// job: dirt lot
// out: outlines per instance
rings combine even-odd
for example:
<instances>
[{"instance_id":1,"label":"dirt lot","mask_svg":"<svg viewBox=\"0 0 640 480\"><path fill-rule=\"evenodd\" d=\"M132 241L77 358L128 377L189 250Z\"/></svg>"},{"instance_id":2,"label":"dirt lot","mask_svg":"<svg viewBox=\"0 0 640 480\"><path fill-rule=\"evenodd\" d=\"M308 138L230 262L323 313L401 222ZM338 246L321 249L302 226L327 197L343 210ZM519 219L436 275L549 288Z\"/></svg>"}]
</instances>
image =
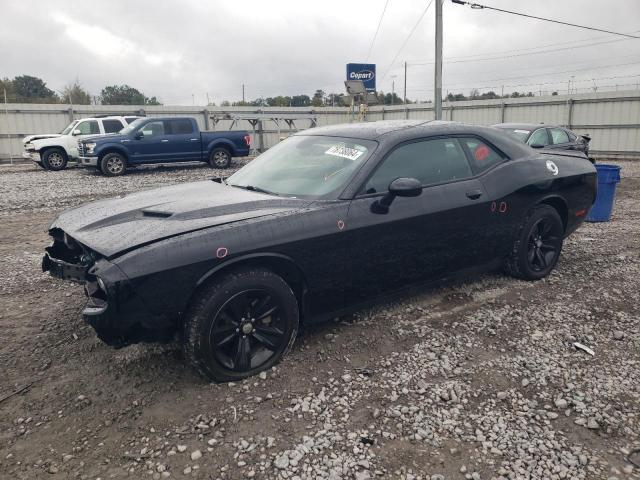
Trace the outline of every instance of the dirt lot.
<instances>
[{"instance_id":1,"label":"dirt lot","mask_svg":"<svg viewBox=\"0 0 640 480\"><path fill-rule=\"evenodd\" d=\"M552 277L536 283L520 282L497 273L438 288L393 305L385 305L305 332L286 361L267 374L238 384L210 385L183 365L178 345L137 345L116 351L102 344L80 316L84 300L82 289L44 276L39 268L48 222L58 211L94 199L154 186L211 177L216 173L206 167L151 169L112 179L75 169L54 173L27 167L0 167L0 260L0 479L218 478L443 479L535 478L540 479L640 478L625 458L640 443L640 163L619 162L623 167L614 220L605 224L587 224L566 242L562 258ZM593 357L571 346L577 340L594 349ZM640 464L640 454L630 457Z\"/></svg>"}]
</instances>

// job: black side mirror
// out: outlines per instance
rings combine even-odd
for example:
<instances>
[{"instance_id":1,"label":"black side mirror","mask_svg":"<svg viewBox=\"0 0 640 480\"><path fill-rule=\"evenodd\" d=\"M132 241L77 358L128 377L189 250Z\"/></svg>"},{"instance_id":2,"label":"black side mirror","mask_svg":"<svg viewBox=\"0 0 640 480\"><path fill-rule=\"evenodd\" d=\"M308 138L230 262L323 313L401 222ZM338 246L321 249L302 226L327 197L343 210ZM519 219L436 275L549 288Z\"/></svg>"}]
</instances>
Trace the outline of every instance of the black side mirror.
<instances>
[{"instance_id":1,"label":"black side mirror","mask_svg":"<svg viewBox=\"0 0 640 480\"><path fill-rule=\"evenodd\" d=\"M387 194L383 197L372 204L371 209L372 213L387 214L390 206L396 197L415 197L421 195L423 188L421 182L414 178L399 178L392 181L389 185Z\"/></svg>"},{"instance_id":2,"label":"black side mirror","mask_svg":"<svg viewBox=\"0 0 640 480\"><path fill-rule=\"evenodd\" d=\"M530 144L530 147L535 149L539 149L544 148L547 146L542 144L536 143L532 144Z\"/></svg>"},{"instance_id":3,"label":"black side mirror","mask_svg":"<svg viewBox=\"0 0 640 480\"><path fill-rule=\"evenodd\" d=\"M137 131L134 137L137 140L139 140L143 138L144 136L144 134L142 130L138 130L140 131Z\"/></svg>"}]
</instances>

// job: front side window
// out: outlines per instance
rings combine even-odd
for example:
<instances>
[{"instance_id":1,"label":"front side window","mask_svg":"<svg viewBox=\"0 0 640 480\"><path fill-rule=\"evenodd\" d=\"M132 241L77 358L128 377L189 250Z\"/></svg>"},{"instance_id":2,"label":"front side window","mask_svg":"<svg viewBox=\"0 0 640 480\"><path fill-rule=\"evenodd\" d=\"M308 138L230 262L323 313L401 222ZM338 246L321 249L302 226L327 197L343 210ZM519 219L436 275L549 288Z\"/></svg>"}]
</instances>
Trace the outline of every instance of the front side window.
<instances>
[{"instance_id":1,"label":"front side window","mask_svg":"<svg viewBox=\"0 0 640 480\"><path fill-rule=\"evenodd\" d=\"M493 148L477 138L462 138L461 141L469 151L471 160L472 169L475 175L487 170L493 166L503 161L504 157Z\"/></svg>"},{"instance_id":2,"label":"front side window","mask_svg":"<svg viewBox=\"0 0 640 480\"><path fill-rule=\"evenodd\" d=\"M371 140L311 135L296 135L286 139L263 153L226 180L228 185L251 190L261 190L280 195L307 198L336 198L344 189L350 179L376 148L377 143Z\"/></svg>"},{"instance_id":3,"label":"front side window","mask_svg":"<svg viewBox=\"0 0 640 480\"><path fill-rule=\"evenodd\" d=\"M105 133L116 133L120 131L123 127L122 123L118 120L103 120L103 126Z\"/></svg>"},{"instance_id":4,"label":"front side window","mask_svg":"<svg viewBox=\"0 0 640 480\"><path fill-rule=\"evenodd\" d=\"M98 122L94 120L87 121L81 122L76 126L74 130L80 130L79 135L87 135L100 134L100 130L99 127Z\"/></svg>"},{"instance_id":5,"label":"front side window","mask_svg":"<svg viewBox=\"0 0 640 480\"><path fill-rule=\"evenodd\" d=\"M546 128L540 128L533 133L527 142L528 145L536 145L547 146L549 143L548 136Z\"/></svg>"},{"instance_id":6,"label":"front side window","mask_svg":"<svg viewBox=\"0 0 640 480\"><path fill-rule=\"evenodd\" d=\"M551 128L550 131L552 139L552 142L554 145L568 143L569 141L569 137L567 133L563 129L557 128Z\"/></svg>"},{"instance_id":7,"label":"front side window","mask_svg":"<svg viewBox=\"0 0 640 480\"><path fill-rule=\"evenodd\" d=\"M402 145L392 151L365 184L364 193L377 193L387 191L390 183L397 178L405 177L418 179L423 185L437 184L471 177L472 173L465 154L456 138L446 138L420 141Z\"/></svg>"},{"instance_id":8,"label":"front side window","mask_svg":"<svg viewBox=\"0 0 640 480\"><path fill-rule=\"evenodd\" d=\"M145 138L151 138L165 135L164 122L162 121L153 121L144 125L141 130Z\"/></svg>"}]
</instances>

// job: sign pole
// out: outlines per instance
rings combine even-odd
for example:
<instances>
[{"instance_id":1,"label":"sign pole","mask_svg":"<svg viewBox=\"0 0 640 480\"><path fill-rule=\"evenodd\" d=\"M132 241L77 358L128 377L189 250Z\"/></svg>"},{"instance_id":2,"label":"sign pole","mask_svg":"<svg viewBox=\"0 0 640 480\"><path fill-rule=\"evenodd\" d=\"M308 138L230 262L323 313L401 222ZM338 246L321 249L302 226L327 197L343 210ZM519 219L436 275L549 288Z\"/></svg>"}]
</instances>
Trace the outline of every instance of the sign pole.
<instances>
[{"instance_id":1,"label":"sign pole","mask_svg":"<svg viewBox=\"0 0 640 480\"><path fill-rule=\"evenodd\" d=\"M9 119L8 112L7 99L7 95L6 88L3 88L4 93L5 115L6 120L7 124L7 133L8 147L10 159L10 164L13 165L13 158L11 150L12 146L11 145L11 137L9 131Z\"/></svg>"}]
</instances>

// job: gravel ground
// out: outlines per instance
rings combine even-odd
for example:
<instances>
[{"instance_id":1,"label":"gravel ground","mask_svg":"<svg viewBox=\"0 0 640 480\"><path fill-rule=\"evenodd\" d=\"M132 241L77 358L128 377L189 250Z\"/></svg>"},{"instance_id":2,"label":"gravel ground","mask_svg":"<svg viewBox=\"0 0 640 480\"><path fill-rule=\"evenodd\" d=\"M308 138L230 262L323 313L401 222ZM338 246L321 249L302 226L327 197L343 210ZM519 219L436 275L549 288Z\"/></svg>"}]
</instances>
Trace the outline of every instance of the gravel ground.
<instances>
[{"instance_id":1,"label":"gravel ground","mask_svg":"<svg viewBox=\"0 0 640 480\"><path fill-rule=\"evenodd\" d=\"M0 401L0 479L192 478L357 479L611 479L640 478L626 457L640 464L640 456L631 452L640 445L640 163L619 162L623 168L613 222L585 225L567 241L557 270L546 280L530 284L495 273L452 284L307 330L285 361L271 371L238 384L208 384L183 365L178 345L138 345L115 351L102 344L81 320L82 290L39 273L40 254L47 243L46 226L56 211L93 199L159 185L207 178L217 174L207 167L149 169L111 180L77 169L54 173L27 167L0 167L2 195L0 256L4 267L0 275L0 398L26 387L22 392ZM577 341L595 350L594 357L571 346Z\"/></svg>"}]
</instances>

